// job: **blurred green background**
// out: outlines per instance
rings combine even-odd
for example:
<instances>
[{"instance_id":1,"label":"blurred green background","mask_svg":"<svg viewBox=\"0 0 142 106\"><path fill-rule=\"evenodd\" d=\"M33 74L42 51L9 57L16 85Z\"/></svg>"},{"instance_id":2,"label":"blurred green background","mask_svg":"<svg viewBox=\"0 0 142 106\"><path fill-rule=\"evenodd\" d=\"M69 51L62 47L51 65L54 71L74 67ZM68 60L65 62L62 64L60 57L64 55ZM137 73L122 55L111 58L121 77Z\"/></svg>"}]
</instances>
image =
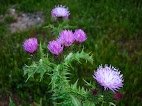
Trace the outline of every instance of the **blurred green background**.
<instances>
[{"instance_id":1,"label":"blurred green background","mask_svg":"<svg viewBox=\"0 0 142 106\"><path fill-rule=\"evenodd\" d=\"M39 83L37 80L31 79L25 84L26 76L23 76L23 72L22 68L25 64L30 65L31 63L30 54L24 51L22 45L25 40L31 37L37 37L39 42L43 42L47 45L49 41L55 39L50 29L45 29L42 27L53 23L51 19L51 10L57 5L64 5L69 8L70 13L69 20L69 25L76 26L78 27L75 29L82 29L86 32L88 39L83 43L86 53L92 51L93 56L94 60L94 64L86 63L82 60L83 64L74 64L74 70L72 70L71 82L75 82L78 77L80 86L82 86L85 84L82 79L83 78L89 81L95 81L92 77L94 72L100 64L104 65L106 64L110 64L120 70L124 77L124 87L120 89L118 93L123 94L123 98L115 102L117 105L134 106L142 106L142 0L0 0L0 15L9 14L8 9L12 7L15 8L17 13L22 12L29 13L33 13L37 11L42 11L45 17L45 21L41 27L32 27L24 31L19 32L11 33L8 25L16 20L11 17L7 17L4 21L0 21L0 85L0 105L5 102L9 102L9 96L18 105L27 106L35 101L35 102L39 104L41 100L43 105L44 106L52 105L50 100L51 94L48 92L50 88L48 85L49 81L49 78L45 76L43 80Z\"/></svg>"}]
</instances>

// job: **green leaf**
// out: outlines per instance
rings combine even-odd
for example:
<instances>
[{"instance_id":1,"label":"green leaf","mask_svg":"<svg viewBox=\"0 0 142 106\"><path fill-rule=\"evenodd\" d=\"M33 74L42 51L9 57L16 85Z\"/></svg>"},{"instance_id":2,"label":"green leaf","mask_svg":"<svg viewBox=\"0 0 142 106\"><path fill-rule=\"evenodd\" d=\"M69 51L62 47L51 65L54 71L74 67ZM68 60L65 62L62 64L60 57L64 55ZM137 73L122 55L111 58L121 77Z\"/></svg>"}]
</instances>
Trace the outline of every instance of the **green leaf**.
<instances>
[{"instance_id":1,"label":"green leaf","mask_svg":"<svg viewBox=\"0 0 142 106\"><path fill-rule=\"evenodd\" d=\"M81 89L80 85L78 88L77 85L78 79L75 83L70 85L68 89L67 87L67 90L69 93L74 94L78 97L81 97L86 98L86 95L88 91L83 88L83 86Z\"/></svg>"},{"instance_id":2,"label":"green leaf","mask_svg":"<svg viewBox=\"0 0 142 106\"><path fill-rule=\"evenodd\" d=\"M41 44L41 41L40 44L40 49L41 59L44 58L45 54L44 55L43 51ZM47 57L47 59L48 59L48 58Z\"/></svg>"},{"instance_id":3,"label":"green leaf","mask_svg":"<svg viewBox=\"0 0 142 106\"><path fill-rule=\"evenodd\" d=\"M73 53L69 53L69 55L65 58L65 62L66 61L70 60L73 56Z\"/></svg>"},{"instance_id":4,"label":"green leaf","mask_svg":"<svg viewBox=\"0 0 142 106\"><path fill-rule=\"evenodd\" d=\"M109 106L116 106L114 103L110 102L109 101Z\"/></svg>"},{"instance_id":5,"label":"green leaf","mask_svg":"<svg viewBox=\"0 0 142 106\"><path fill-rule=\"evenodd\" d=\"M91 62L89 63L93 64L93 60L92 56L91 56L87 53L85 53L82 49L82 51L80 54L79 52L72 54L74 53L69 53L69 56L68 54L64 61L64 64L66 64L70 65L73 60L75 60L79 62L79 64L80 62L81 64L80 59L86 59L84 60Z\"/></svg>"},{"instance_id":6,"label":"green leaf","mask_svg":"<svg viewBox=\"0 0 142 106\"><path fill-rule=\"evenodd\" d=\"M10 106L16 106L12 100L10 96L9 100L10 98L10 104L9 102Z\"/></svg>"},{"instance_id":7,"label":"green leaf","mask_svg":"<svg viewBox=\"0 0 142 106\"><path fill-rule=\"evenodd\" d=\"M30 66L25 66L24 69L24 75L28 74L28 77L26 81L25 81L26 83L31 76L32 78L35 72L36 72L38 68L37 69L37 65L34 61L33 64Z\"/></svg>"},{"instance_id":8,"label":"green leaf","mask_svg":"<svg viewBox=\"0 0 142 106\"><path fill-rule=\"evenodd\" d=\"M87 102L83 103L83 106L95 106L95 103L91 101L85 101Z\"/></svg>"},{"instance_id":9,"label":"green leaf","mask_svg":"<svg viewBox=\"0 0 142 106\"><path fill-rule=\"evenodd\" d=\"M93 64L93 60L92 55L90 57L90 55L86 53L82 50L82 52L80 54L80 58L84 59L88 61L92 64Z\"/></svg>"},{"instance_id":10,"label":"green leaf","mask_svg":"<svg viewBox=\"0 0 142 106\"><path fill-rule=\"evenodd\" d=\"M86 84L94 89L97 87L93 85L92 86L91 81L89 84L86 80L82 79L86 82Z\"/></svg>"},{"instance_id":11,"label":"green leaf","mask_svg":"<svg viewBox=\"0 0 142 106\"><path fill-rule=\"evenodd\" d=\"M72 104L73 102L74 106L81 106L81 102L78 100L79 99L74 96L70 94L71 100L72 98Z\"/></svg>"},{"instance_id":12,"label":"green leaf","mask_svg":"<svg viewBox=\"0 0 142 106\"><path fill-rule=\"evenodd\" d=\"M73 89L76 89L77 87L78 78L77 80L72 86Z\"/></svg>"}]
</instances>

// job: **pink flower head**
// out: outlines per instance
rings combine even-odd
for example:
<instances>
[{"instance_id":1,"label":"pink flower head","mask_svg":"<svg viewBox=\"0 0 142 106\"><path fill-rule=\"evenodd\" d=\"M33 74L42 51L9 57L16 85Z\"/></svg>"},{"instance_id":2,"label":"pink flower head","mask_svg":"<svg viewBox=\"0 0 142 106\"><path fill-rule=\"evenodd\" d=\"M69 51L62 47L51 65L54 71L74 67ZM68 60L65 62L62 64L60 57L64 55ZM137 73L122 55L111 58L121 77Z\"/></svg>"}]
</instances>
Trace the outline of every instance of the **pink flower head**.
<instances>
[{"instance_id":1,"label":"pink flower head","mask_svg":"<svg viewBox=\"0 0 142 106\"><path fill-rule=\"evenodd\" d=\"M114 98L117 99L122 98L124 96L121 94L114 94Z\"/></svg>"},{"instance_id":2,"label":"pink flower head","mask_svg":"<svg viewBox=\"0 0 142 106\"><path fill-rule=\"evenodd\" d=\"M63 50L63 45L61 48L61 43L58 42L53 40L54 41L50 41L47 47L50 51L52 53L56 55L59 55Z\"/></svg>"},{"instance_id":3,"label":"pink flower head","mask_svg":"<svg viewBox=\"0 0 142 106\"><path fill-rule=\"evenodd\" d=\"M52 9L51 13L52 17L63 17L68 19L68 18L70 14L67 7L66 9L65 6L60 5L59 7L59 4L56 8L56 5L54 9Z\"/></svg>"},{"instance_id":4,"label":"pink flower head","mask_svg":"<svg viewBox=\"0 0 142 106\"><path fill-rule=\"evenodd\" d=\"M56 38L56 41L62 45L63 45L63 37L58 37L60 38Z\"/></svg>"},{"instance_id":5,"label":"pink flower head","mask_svg":"<svg viewBox=\"0 0 142 106\"><path fill-rule=\"evenodd\" d=\"M38 46L38 42L36 38L30 38L26 40L23 45L23 49L28 52L32 53L36 51Z\"/></svg>"},{"instance_id":6,"label":"pink flower head","mask_svg":"<svg viewBox=\"0 0 142 106\"><path fill-rule=\"evenodd\" d=\"M86 39L86 35L84 31L80 29L76 29L78 30L75 30L74 37L75 35L75 40L80 43L84 42L87 38Z\"/></svg>"},{"instance_id":7,"label":"pink flower head","mask_svg":"<svg viewBox=\"0 0 142 106\"><path fill-rule=\"evenodd\" d=\"M60 36L58 41L62 44L66 46L70 46L75 40L75 38L73 32L69 30L63 30L63 31L59 33Z\"/></svg>"},{"instance_id":8,"label":"pink flower head","mask_svg":"<svg viewBox=\"0 0 142 106\"><path fill-rule=\"evenodd\" d=\"M119 90L116 90L121 88L119 87L123 87L123 82L122 84L123 80L123 75L120 75L120 71L117 70L119 69L115 69L112 65L112 68L110 64L109 68L106 64L104 68L103 68L101 64L97 70L97 72L94 72L94 74L93 78L97 80L98 83L102 86L104 86L104 90L108 89L108 88L114 92Z\"/></svg>"}]
</instances>

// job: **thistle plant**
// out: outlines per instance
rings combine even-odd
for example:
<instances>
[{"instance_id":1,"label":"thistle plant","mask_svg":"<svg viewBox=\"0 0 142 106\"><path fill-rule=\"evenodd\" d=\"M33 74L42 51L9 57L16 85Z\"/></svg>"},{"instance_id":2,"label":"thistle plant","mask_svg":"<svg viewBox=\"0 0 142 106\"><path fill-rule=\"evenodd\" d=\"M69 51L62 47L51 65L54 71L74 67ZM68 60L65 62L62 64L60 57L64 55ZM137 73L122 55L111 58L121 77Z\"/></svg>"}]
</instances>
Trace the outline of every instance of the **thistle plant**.
<instances>
[{"instance_id":1,"label":"thistle plant","mask_svg":"<svg viewBox=\"0 0 142 106\"><path fill-rule=\"evenodd\" d=\"M36 52L37 48L37 45L39 46L40 56L40 57L39 61L33 61L33 63L29 66L25 65L23 69L24 69L24 75L28 75L27 82L30 77L34 77L34 74L37 73L40 75L40 80L42 80L45 74L49 74L48 75L51 79L51 80L48 86L52 86L50 91L52 94L51 100L53 101L53 105L74 106L94 106L97 104L101 104L108 103L111 105L115 105L113 102L114 100L122 97L122 94L118 94L114 92L123 87L123 75L120 74L120 71L114 67L110 65L110 66L106 65L105 64L104 69L102 65L96 70L92 76L93 79L94 77L94 83L88 82L84 79L84 84L85 82L88 87L88 88L78 86L78 78L77 80L74 84L70 84L69 76L70 74L70 66L72 69L72 61L76 61L81 64L81 59L83 59L89 62L93 65L93 59L92 55L89 54L91 53L85 53L83 49L81 51L77 50L73 50L76 48L78 48L76 43L82 44L81 43L88 40L85 32L81 29L76 29L74 33L73 34L72 30L67 30L67 28L72 28L68 24L63 22L63 24L59 24L59 26L57 27L53 26L55 25L50 25L43 28L51 28L55 36L55 40L51 41L47 45L47 49L51 52L53 57L56 57L56 60L53 61L48 57L49 53L44 53L42 44L39 45L37 43L37 39L32 39L26 40L26 41L23 46L24 50L28 52L32 53ZM54 8L51 13L53 19L59 17L69 19L69 17L70 13L69 13L68 9L63 6L58 7ZM95 82L96 81L98 82L98 86L96 86ZM65 48L66 50L63 49Z\"/></svg>"}]
</instances>

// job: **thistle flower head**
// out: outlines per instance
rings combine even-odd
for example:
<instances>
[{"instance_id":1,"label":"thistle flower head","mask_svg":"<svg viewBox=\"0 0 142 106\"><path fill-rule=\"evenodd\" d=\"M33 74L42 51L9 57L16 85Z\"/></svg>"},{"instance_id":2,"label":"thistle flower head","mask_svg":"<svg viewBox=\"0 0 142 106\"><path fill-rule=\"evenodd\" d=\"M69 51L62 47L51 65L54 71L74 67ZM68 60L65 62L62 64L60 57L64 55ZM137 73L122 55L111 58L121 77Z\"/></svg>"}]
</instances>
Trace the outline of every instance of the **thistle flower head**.
<instances>
[{"instance_id":1,"label":"thistle flower head","mask_svg":"<svg viewBox=\"0 0 142 106\"><path fill-rule=\"evenodd\" d=\"M119 88L120 90L120 87L123 87L123 82L122 84L123 80L123 75L120 75L120 71L117 71L119 70L113 67L112 65L112 68L110 64L109 68L106 64L104 68L101 66L103 65L99 66L99 67L96 72L94 72L93 78L97 80L98 83L102 86L104 86L104 90L109 89L113 91L113 92L118 91Z\"/></svg>"},{"instance_id":2,"label":"thistle flower head","mask_svg":"<svg viewBox=\"0 0 142 106\"><path fill-rule=\"evenodd\" d=\"M54 41L50 41L47 47L50 51L52 53L56 55L60 55L58 54L62 53L63 49L63 46L60 45L62 44L58 42L53 40Z\"/></svg>"},{"instance_id":3,"label":"thistle flower head","mask_svg":"<svg viewBox=\"0 0 142 106\"><path fill-rule=\"evenodd\" d=\"M84 31L80 29L76 29L78 30L75 30L74 37L75 35L75 40L80 43L84 42L87 38L86 39L86 35Z\"/></svg>"},{"instance_id":4,"label":"thistle flower head","mask_svg":"<svg viewBox=\"0 0 142 106\"><path fill-rule=\"evenodd\" d=\"M66 46L70 46L75 40L75 38L73 32L69 30L63 30L63 31L59 33L60 36L58 41L62 44Z\"/></svg>"},{"instance_id":5,"label":"thistle flower head","mask_svg":"<svg viewBox=\"0 0 142 106\"><path fill-rule=\"evenodd\" d=\"M36 51L38 46L38 42L36 38L30 38L26 40L23 45L23 49L28 52L32 53Z\"/></svg>"},{"instance_id":6,"label":"thistle flower head","mask_svg":"<svg viewBox=\"0 0 142 106\"><path fill-rule=\"evenodd\" d=\"M67 7L66 9L65 6L60 5L59 7L59 5L53 9L52 9L51 13L53 18L54 17L63 17L68 19L68 18L70 14Z\"/></svg>"}]
</instances>

